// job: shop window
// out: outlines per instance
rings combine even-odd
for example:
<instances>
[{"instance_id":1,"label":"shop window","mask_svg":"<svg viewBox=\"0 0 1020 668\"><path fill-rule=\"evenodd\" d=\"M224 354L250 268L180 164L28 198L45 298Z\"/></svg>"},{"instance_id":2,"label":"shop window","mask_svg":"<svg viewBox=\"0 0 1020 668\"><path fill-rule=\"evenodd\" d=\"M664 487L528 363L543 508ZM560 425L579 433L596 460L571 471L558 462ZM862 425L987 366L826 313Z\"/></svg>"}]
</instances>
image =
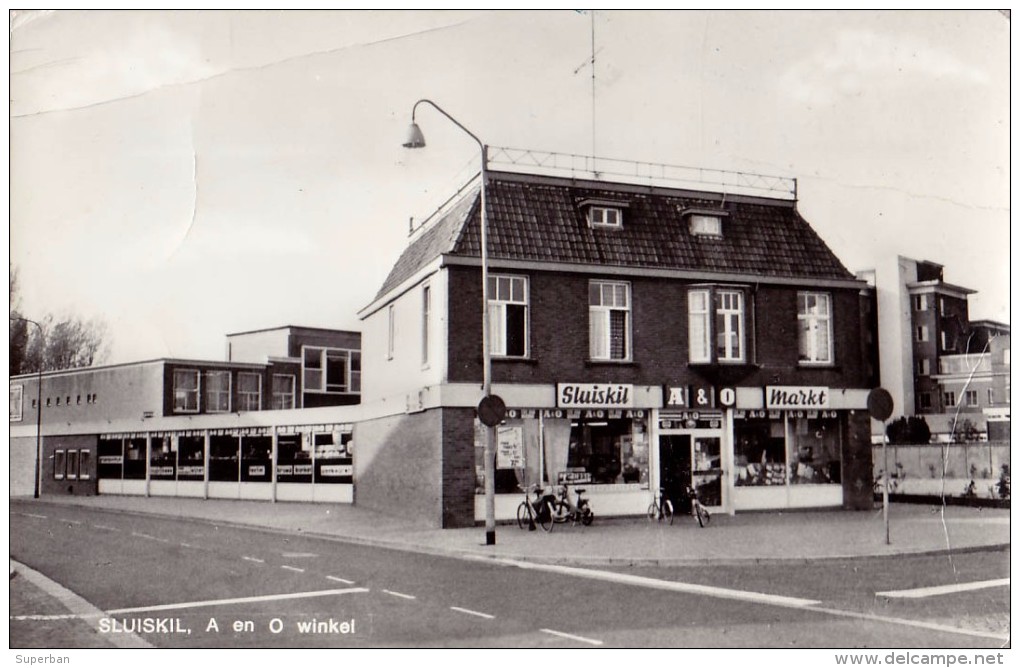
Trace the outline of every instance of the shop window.
<instances>
[{"instance_id":1,"label":"shop window","mask_svg":"<svg viewBox=\"0 0 1020 668\"><path fill-rule=\"evenodd\" d=\"M296 379L294 375L274 374L272 378L273 388L273 409L282 410L287 410L295 408L295 387Z\"/></svg>"},{"instance_id":2,"label":"shop window","mask_svg":"<svg viewBox=\"0 0 1020 668\"><path fill-rule=\"evenodd\" d=\"M311 483L313 475L311 433L291 433L278 435L277 476L278 483Z\"/></svg>"},{"instance_id":3,"label":"shop window","mask_svg":"<svg viewBox=\"0 0 1020 668\"><path fill-rule=\"evenodd\" d=\"M124 449L124 440L119 438L114 439L100 438L97 447L97 478L118 480L123 478Z\"/></svg>"},{"instance_id":4,"label":"shop window","mask_svg":"<svg viewBox=\"0 0 1020 668\"><path fill-rule=\"evenodd\" d=\"M147 446L145 438L131 438L124 441L123 475L124 479L143 480L146 476L146 454Z\"/></svg>"},{"instance_id":5,"label":"shop window","mask_svg":"<svg viewBox=\"0 0 1020 668\"><path fill-rule=\"evenodd\" d=\"M831 364L833 360L831 301L830 295L826 293L799 292L798 300L799 363L804 364Z\"/></svg>"},{"instance_id":6,"label":"shop window","mask_svg":"<svg viewBox=\"0 0 1020 668\"><path fill-rule=\"evenodd\" d=\"M621 282L589 281L589 305L590 359L595 360L630 360L630 284Z\"/></svg>"},{"instance_id":7,"label":"shop window","mask_svg":"<svg viewBox=\"0 0 1020 668\"><path fill-rule=\"evenodd\" d=\"M242 481L253 482L270 482L272 478L272 439L268 436L243 436L241 443L242 460L240 473Z\"/></svg>"},{"instance_id":8,"label":"shop window","mask_svg":"<svg viewBox=\"0 0 1020 668\"><path fill-rule=\"evenodd\" d=\"M786 484L786 458L785 425L782 420L770 420L766 418L734 419L734 484L738 486L769 486Z\"/></svg>"},{"instance_id":9,"label":"shop window","mask_svg":"<svg viewBox=\"0 0 1020 668\"><path fill-rule=\"evenodd\" d=\"M741 290L706 288L699 288L688 291L688 311L690 359L691 363L710 363L714 361L725 363L743 362L745 358L744 294Z\"/></svg>"},{"instance_id":10,"label":"shop window","mask_svg":"<svg viewBox=\"0 0 1020 668\"><path fill-rule=\"evenodd\" d=\"M205 465L204 459L205 441L204 436L187 435L178 437L178 460L177 479L200 481L205 479Z\"/></svg>"},{"instance_id":11,"label":"shop window","mask_svg":"<svg viewBox=\"0 0 1020 668\"><path fill-rule=\"evenodd\" d=\"M525 357L527 353L528 283L526 277L489 275L488 283L489 348L492 355L511 357Z\"/></svg>"},{"instance_id":12,"label":"shop window","mask_svg":"<svg viewBox=\"0 0 1020 668\"><path fill-rule=\"evenodd\" d=\"M209 481L239 482L239 454L240 440L237 436L217 434L210 436L209 475Z\"/></svg>"},{"instance_id":13,"label":"shop window","mask_svg":"<svg viewBox=\"0 0 1020 668\"><path fill-rule=\"evenodd\" d=\"M65 478L66 468L66 451L62 449L59 449L54 451L53 462L53 476L54 480L62 480Z\"/></svg>"},{"instance_id":14,"label":"shop window","mask_svg":"<svg viewBox=\"0 0 1020 668\"><path fill-rule=\"evenodd\" d=\"M176 480L177 456L177 449L178 441L169 435L153 438L151 443L150 464L149 474L152 480Z\"/></svg>"},{"instance_id":15,"label":"shop window","mask_svg":"<svg viewBox=\"0 0 1020 668\"><path fill-rule=\"evenodd\" d=\"M262 377L259 373L238 372L238 405L237 409L240 411L256 411L261 409L261 385Z\"/></svg>"},{"instance_id":16,"label":"shop window","mask_svg":"<svg viewBox=\"0 0 1020 668\"><path fill-rule=\"evenodd\" d=\"M305 392L330 393L359 393L361 376L361 351L333 348L305 347L303 354L303 375Z\"/></svg>"},{"instance_id":17,"label":"shop window","mask_svg":"<svg viewBox=\"0 0 1020 668\"><path fill-rule=\"evenodd\" d=\"M313 481L317 484L328 484L351 483L353 473L348 446L350 439L350 433L343 433L339 431L313 433L314 453L314 476Z\"/></svg>"},{"instance_id":18,"label":"shop window","mask_svg":"<svg viewBox=\"0 0 1020 668\"><path fill-rule=\"evenodd\" d=\"M978 406L978 392L975 390L966 390L965 395L965 399L967 407L974 407Z\"/></svg>"},{"instance_id":19,"label":"shop window","mask_svg":"<svg viewBox=\"0 0 1020 668\"><path fill-rule=\"evenodd\" d=\"M87 480L91 478L91 450L84 449L79 451L78 456L78 476L80 480Z\"/></svg>"},{"instance_id":20,"label":"shop window","mask_svg":"<svg viewBox=\"0 0 1020 668\"><path fill-rule=\"evenodd\" d=\"M205 410L211 413L230 412L231 376L229 371L206 371L204 375L205 389Z\"/></svg>"},{"instance_id":21,"label":"shop window","mask_svg":"<svg viewBox=\"0 0 1020 668\"><path fill-rule=\"evenodd\" d=\"M837 417L788 417L791 440L788 449L789 476L791 484L833 484L841 482L841 437L840 422Z\"/></svg>"},{"instance_id":22,"label":"shop window","mask_svg":"<svg viewBox=\"0 0 1020 668\"><path fill-rule=\"evenodd\" d=\"M174 412L196 413L199 409L199 394L200 378L198 370L192 370L176 369L173 373ZM93 403L93 398L89 394L89 403Z\"/></svg>"}]
</instances>

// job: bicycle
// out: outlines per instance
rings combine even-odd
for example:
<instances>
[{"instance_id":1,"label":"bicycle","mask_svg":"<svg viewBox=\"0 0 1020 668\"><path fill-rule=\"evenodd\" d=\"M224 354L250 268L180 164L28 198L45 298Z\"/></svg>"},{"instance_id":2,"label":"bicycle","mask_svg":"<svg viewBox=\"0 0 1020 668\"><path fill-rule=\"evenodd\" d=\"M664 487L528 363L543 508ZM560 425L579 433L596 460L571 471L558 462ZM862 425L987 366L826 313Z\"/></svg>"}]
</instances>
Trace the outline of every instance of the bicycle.
<instances>
[{"instance_id":1,"label":"bicycle","mask_svg":"<svg viewBox=\"0 0 1020 668\"><path fill-rule=\"evenodd\" d=\"M691 514L697 519L699 526L703 528L708 525L711 519L711 514L700 501L696 489L689 487L687 489L691 502Z\"/></svg>"},{"instance_id":2,"label":"bicycle","mask_svg":"<svg viewBox=\"0 0 1020 668\"><path fill-rule=\"evenodd\" d=\"M517 508L517 520L519 528L524 529L526 525L530 531L534 531L536 523L540 525L545 532L552 531L554 519L554 508L555 496L545 493L539 485L532 485L525 489L519 486L519 488L525 491L525 498ZM533 502L528 496L532 491L536 495Z\"/></svg>"},{"instance_id":3,"label":"bicycle","mask_svg":"<svg viewBox=\"0 0 1020 668\"><path fill-rule=\"evenodd\" d=\"M665 496L666 489L660 487L658 496L653 501L648 508L647 515L650 520L667 521L671 524L673 523L674 512L673 505L670 499Z\"/></svg>"},{"instance_id":4,"label":"bicycle","mask_svg":"<svg viewBox=\"0 0 1020 668\"><path fill-rule=\"evenodd\" d=\"M577 496L576 504L570 500L569 486L565 485L561 489L561 495L555 506L554 522L563 523L569 520L574 524L581 523L585 526L591 526L595 515L591 510L587 499L581 497L585 490L580 488L574 489Z\"/></svg>"}]
</instances>

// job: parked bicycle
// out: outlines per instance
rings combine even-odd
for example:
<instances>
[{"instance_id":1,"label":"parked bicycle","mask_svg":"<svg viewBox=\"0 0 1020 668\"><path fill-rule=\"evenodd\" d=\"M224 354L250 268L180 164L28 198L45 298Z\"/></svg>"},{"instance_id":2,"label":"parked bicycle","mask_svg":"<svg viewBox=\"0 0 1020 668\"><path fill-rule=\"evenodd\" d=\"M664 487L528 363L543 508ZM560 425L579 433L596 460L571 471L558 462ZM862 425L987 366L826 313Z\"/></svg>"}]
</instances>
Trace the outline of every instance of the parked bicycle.
<instances>
[{"instance_id":1,"label":"parked bicycle","mask_svg":"<svg viewBox=\"0 0 1020 668\"><path fill-rule=\"evenodd\" d=\"M534 531L537 523L544 531L549 532L553 528L556 498L553 494L547 493L538 485L532 485L525 489L519 486L519 488L525 491L525 498L517 508L517 521L520 529L527 527L530 531ZM535 499L529 496L533 491Z\"/></svg>"},{"instance_id":2,"label":"parked bicycle","mask_svg":"<svg viewBox=\"0 0 1020 668\"><path fill-rule=\"evenodd\" d=\"M691 501L691 513L697 520L700 527L704 527L708 525L711 519L711 514L705 506L699 501L697 490L692 487L688 487L687 491Z\"/></svg>"},{"instance_id":3,"label":"parked bicycle","mask_svg":"<svg viewBox=\"0 0 1020 668\"><path fill-rule=\"evenodd\" d=\"M576 502L572 501L570 497L570 489L568 485L562 485L560 497L555 506L554 522L563 523L569 520L574 524L580 523L586 526L591 525L594 519L594 514L590 508L588 500L581 496L586 490L582 488L575 488Z\"/></svg>"},{"instance_id":4,"label":"parked bicycle","mask_svg":"<svg viewBox=\"0 0 1020 668\"><path fill-rule=\"evenodd\" d=\"M648 508L647 514L650 520L667 521L672 525L674 513L673 505L669 498L665 496L666 488L659 488L659 493Z\"/></svg>"}]
</instances>

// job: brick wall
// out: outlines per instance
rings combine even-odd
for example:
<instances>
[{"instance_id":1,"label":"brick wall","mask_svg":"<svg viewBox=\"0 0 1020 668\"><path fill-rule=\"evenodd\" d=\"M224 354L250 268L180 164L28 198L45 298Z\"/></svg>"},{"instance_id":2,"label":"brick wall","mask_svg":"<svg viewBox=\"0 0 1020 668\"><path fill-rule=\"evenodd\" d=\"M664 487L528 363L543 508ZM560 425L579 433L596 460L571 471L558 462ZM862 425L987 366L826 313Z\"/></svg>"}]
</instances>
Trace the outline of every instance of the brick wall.
<instances>
[{"instance_id":1,"label":"brick wall","mask_svg":"<svg viewBox=\"0 0 1020 668\"><path fill-rule=\"evenodd\" d=\"M632 363L600 363L588 361L588 276L551 272L504 272L529 277L529 361L493 361L493 381L548 384L567 381L632 383L636 384L695 383L750 386L776 384L867 387L867 368L862 356L862 330L858 289L829 290L833 300L834 366L825 368L798 367L797 287L755 286L748 288L748 302L755 306L745 319L749 364L720 368L692 367L688 365L687 282L653 278L631 279ZM479 275L477 269L450 267L449 378L452 383L481 380L480 308L481 294Z\"/></svg>"},{"instance_id":2,"label":"brick wall","mask_svg":"<svg viewBox=\"0 0 1020 668\"><path fill-rule=\"evenodd\" d=\"M842 464L843 508L849 510L871 510L873 506L873 478L870 416L866 411L848 411L843 441Z\"/></svg>"},{"instance_id":3,"label":"brick wall","mask_svg":"<svg viewBox=\"0 0 1020 668\"><path fill-rule=\"evenodd\" d=\"M97 495L97 483L98 437L94 435L48 436L44 435L42 445L43 450L41 495ZM54 479L55 455L56 450L71 451L88 451L88 464L79 474L77 479ZM65 459L64 471L66 475L67 468ZM83 480L83 474L89 476Z\"/></svg>"},{"instance_id":4,"label":"brick wall","mask_svg":"<svg viewBox=\"0 0 1020 668\"><path fill-rule=\"evenodd\" d=\"M474 418L476 412L472 409L443 409L442 414L443 453L442 466L443 494L442 524L443 528L457 528L474 526L475 482Z\"/></svg>"},{"instance_id":5,"label":"brick wall","mask_svg":"<svg viewBox=\"0 0 1020 668\"><path fill-rule=\"evenodd\" d=\"M442 425L441 410L432 410L421 413L395 416L356 423L353 434L354 454L355 505L384 513L404 517L432 526L440 526L443 518Z\"/></svg>"}]
</instances>

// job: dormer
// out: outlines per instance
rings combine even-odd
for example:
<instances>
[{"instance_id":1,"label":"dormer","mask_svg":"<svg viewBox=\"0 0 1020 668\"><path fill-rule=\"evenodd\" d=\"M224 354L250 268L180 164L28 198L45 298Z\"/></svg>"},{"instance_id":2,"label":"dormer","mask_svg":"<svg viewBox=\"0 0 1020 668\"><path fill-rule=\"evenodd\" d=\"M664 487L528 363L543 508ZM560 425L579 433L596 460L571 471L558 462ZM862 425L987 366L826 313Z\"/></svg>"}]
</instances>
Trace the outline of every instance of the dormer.
<instances>
[{"instance_id":1,"label":"dormer","mask_svg":"<svg viewBox=\"0 0 1020 668\"><path fill-rule=\"evenodd\" d=\"M723 238L723 219L728 217L729 213L723 209L703 208L683 208L680 212L682 218L687 221L692 236L710 238Z\"/></svg>"},{"instance_id":2,"label":"dormer","mask_svg":"<svg viewBox=\"0 0 1020 668\"><path fill-rule=\"evenodd\" d=\"M580 200L577 205L585 214L588 226L594 229L622 229L623 223L623 210L629 206L628 202L590 198Z\"/></svg>"}]
</instances>

